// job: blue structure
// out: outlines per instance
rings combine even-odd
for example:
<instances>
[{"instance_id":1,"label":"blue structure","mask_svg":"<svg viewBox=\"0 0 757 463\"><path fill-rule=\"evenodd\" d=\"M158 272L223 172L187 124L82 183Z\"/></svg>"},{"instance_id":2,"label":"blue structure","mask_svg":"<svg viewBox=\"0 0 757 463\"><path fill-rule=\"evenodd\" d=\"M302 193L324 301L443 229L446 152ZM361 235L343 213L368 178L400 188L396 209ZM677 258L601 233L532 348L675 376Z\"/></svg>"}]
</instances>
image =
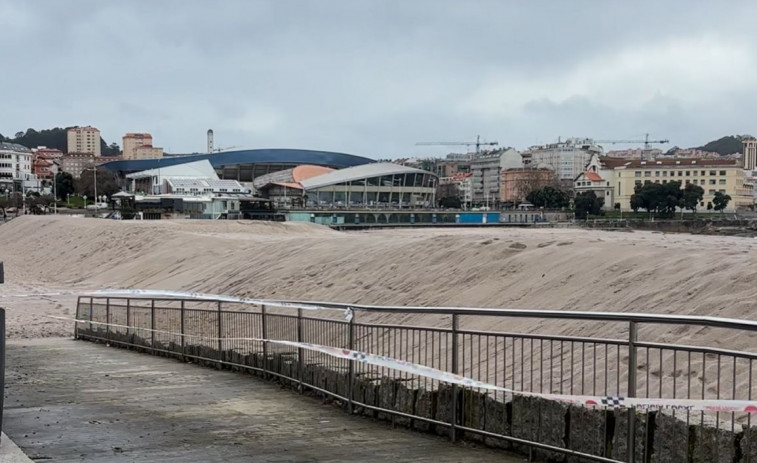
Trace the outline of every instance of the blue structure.
<instances>
[{"instance_id":1,"label":"blue structure","mask_svg":"<svg viewBox=\"0 0 757 463\"><path fill-rule=\"evenodd\" d=\"M169 157L157 159L131 160L114 161L103 164L102 167L123 176L125 174L203 160L208 160L221 178L249 182L259 176L305 164L329 167L339 169L372 163L376 160L343 153L321 151L290 149L256 149L250 150L231 151L211 154L201 154L177 157Z\"/></svg>"}]
</instances>

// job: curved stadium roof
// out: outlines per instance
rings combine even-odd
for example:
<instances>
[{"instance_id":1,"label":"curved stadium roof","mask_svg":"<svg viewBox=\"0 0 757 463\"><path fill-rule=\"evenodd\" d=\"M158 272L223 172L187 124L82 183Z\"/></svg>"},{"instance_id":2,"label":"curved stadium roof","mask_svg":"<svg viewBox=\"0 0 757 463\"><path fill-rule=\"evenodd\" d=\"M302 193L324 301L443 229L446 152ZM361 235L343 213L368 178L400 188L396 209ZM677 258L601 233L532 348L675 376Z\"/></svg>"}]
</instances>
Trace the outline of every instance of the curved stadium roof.
<instances>
[{"instance_id":1,"label":"curved stadium roof","mask_svg":"<svg viewBox=\"0 0 757 463\"><path fill-rule=\"evenodd\" d=\"M374 163L366 165L362 165L332 172L303 180L299 183L306 189L311 189L334 185L346 182L387 175L414 173L426 174L436 176L435 174L424 170L391 163Z\"/></svg>"},{"instance_id":2,"label":"curved stadium roof","mask_svg":"<svg viewBox=\"0 0 757 463\"><path fill-rule=\"evenodd\" d=\"M376 162L373 159L337 152L290 149L256 149L252 150L229 151L211 154L203 154L155 159L110 161L101 166L111 171L134 172L182 164L207 159L214 168L222 168L228 166L251 164L305 164L343 168L357 166Z\"/></svg>"}]
</instances>

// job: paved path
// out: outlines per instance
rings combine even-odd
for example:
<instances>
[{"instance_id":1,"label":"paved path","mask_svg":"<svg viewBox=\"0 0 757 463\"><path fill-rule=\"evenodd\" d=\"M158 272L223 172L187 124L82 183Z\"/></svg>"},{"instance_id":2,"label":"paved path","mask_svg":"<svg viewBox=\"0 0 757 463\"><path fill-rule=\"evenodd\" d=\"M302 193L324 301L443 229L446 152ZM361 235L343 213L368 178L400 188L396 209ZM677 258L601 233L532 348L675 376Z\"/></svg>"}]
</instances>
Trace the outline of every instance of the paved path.
<instances>
[{"instance_id":1,"label":"paved path","mask_svg":"<svg viewBox=\"0 0 757 463\"><path fill-rule=\"evenodd\" d=\"M431 435L391 427L365 418L349 416L335 407L240 373L222 372L172 360L69 339L11 341L7 349L7 378L4 430L31 458L38 461L157 462L319 462L390 461L447 463L499 462L512 463L524 460L500 452L454 444Z\"/></svg>"}]
</instances>

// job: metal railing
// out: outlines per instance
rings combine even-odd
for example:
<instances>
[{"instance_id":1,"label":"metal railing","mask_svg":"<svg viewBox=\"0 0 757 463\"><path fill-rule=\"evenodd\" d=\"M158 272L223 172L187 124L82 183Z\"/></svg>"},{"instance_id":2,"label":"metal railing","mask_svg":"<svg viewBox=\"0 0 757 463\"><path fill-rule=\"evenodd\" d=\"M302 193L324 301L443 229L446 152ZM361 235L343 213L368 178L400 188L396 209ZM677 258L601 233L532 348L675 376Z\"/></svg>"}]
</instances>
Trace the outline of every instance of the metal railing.
<instances>
[{"instance_id":1,"label":"metal railing","mask_svg":"<svg viewBox=\"0 0 757 463\"><path fill-rule=\"evenodd\" d=\"M757 353L726 349L711 345L682 345L666 342L670 335L681 336L688 326L702 339L720 339L715 331L756 340L757 321L676 315L434 307L385 307L315 302L298 303L322 308L315 311L235 304L230 302L169 298L81 297L78 302L77 319L89 322L76 325L76 338L101 341L235 369L251 370L302 390L308 389L339 399L350 413L361 413L398 424L449 436L453 440L467 438L545 458L573 456L589 461L655 461L652 456L668 455L671 461L722 461L756 462L757 443L750 413L668 409L651 411L606 410L569 405L548 399L448 384L430 377L332 356L314 350L277 343L273 340L307 343L371 353L456 374L512 390L539 393L643 398L752 400L757 390L752 374ZM563 323L577 319L587 335L541 334L564 332ZM502 329L522 320L531 321L530 330L513 331Z\"/></svg>"}]
</instances>

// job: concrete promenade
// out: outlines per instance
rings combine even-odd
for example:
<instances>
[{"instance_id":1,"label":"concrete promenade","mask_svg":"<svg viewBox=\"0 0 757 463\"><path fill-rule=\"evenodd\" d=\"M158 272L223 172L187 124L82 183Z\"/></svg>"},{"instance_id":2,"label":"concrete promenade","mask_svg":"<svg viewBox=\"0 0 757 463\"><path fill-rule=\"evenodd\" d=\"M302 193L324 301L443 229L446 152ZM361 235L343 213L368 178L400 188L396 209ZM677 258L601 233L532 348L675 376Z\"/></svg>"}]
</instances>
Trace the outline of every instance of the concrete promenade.
<instances>
[{"instance_id":1,"label":"concrete promenade","mask_svg":"<svg viewBox=\"0 0 757 463\"><path fill-rule=\"evenodd\" d=\"M453 444L442 438L391 427L365 418L349 416L334 406L240 373L214 370L159 357L68 339L11 340L7 347L7 363L4 431L34 460L64 462L322 462L389 461L446 463L500 462L512 463L524 460L503 453L461 444Z\"/></svg>"}]
</instances>

